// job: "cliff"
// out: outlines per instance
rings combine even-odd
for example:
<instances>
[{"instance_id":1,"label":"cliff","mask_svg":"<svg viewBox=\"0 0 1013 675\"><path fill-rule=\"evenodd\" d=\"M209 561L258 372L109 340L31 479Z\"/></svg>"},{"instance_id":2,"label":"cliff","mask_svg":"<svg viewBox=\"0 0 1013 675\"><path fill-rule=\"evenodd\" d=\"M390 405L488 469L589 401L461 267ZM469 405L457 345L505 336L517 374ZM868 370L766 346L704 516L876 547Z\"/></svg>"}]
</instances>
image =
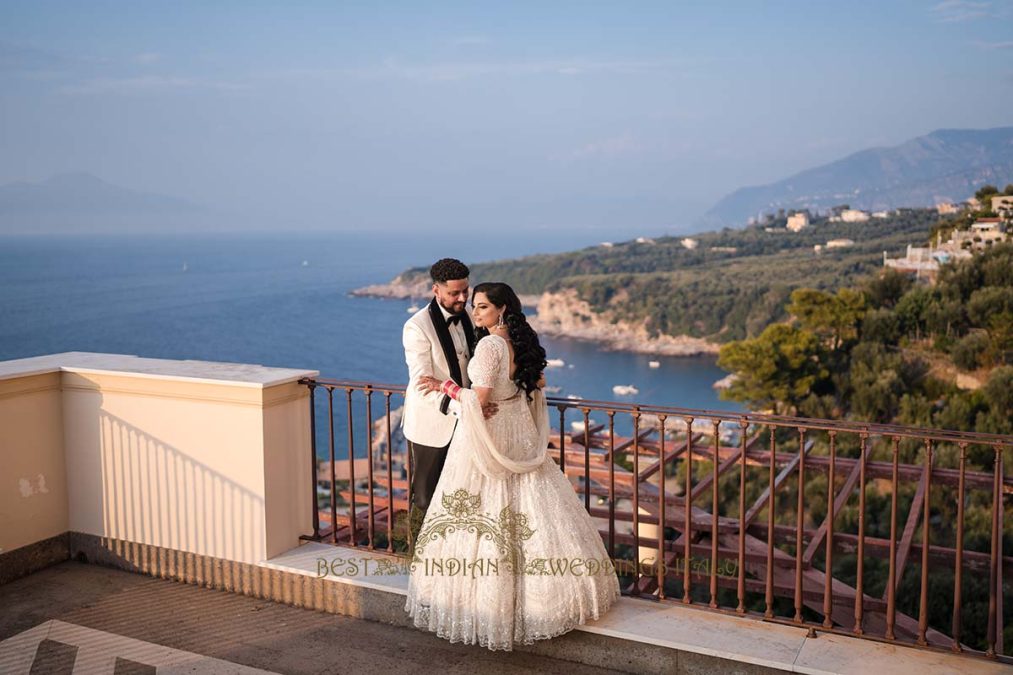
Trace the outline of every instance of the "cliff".
<instances>
[{"instance_id":1,"label":"cliff","mask_svg":"<svg viewBox=\"0 0 1013 675\"><path fill-rule=\"evenodd\" d=\"M683 335L675 336L667 335L651 336L644 322L636 323L611 317L610 312L598 313L593 310L588 302L580 299L575 289L566 289L558 292L546 292L540 297L537 307L537 316L531 319L532 326L540 333L598 342L613 350L673 356L686 356L702 354L717 354L720 345L703 339Z\"/></svg>"}]
</instances>

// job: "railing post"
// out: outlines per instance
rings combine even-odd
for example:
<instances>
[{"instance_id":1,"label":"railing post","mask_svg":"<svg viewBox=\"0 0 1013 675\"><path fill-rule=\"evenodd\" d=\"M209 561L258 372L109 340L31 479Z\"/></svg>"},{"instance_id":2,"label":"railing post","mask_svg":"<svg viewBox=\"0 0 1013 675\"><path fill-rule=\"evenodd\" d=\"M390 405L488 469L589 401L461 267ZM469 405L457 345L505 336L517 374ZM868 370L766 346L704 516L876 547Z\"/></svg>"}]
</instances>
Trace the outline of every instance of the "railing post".
<instances>
[{"instance_id":1,"label":"railing post","mask_svg":"<svg viewBox=\"0 0 1013 675\"><path fill-rule=\"evenodd\" d=\"M692 604L691 591L692 583L691 579L692 541L692 512L693 508L692 497L692 469L693 417L686 417L687 434L686 445L686 472L684 502L684 529L683 533L684 545L684 594L682 600L684 604Z\"/></svg>"},{"instance_id":2,"label":"railing post","mask_svg":"<svg viewBox=\"0 0 1013 675\"><path fill-rule=\"evenodd\" d=\"M666 495L666 484L665 437L666 433L665 426L667 416L662 413L659 417L659 466L660 473L659 477L660 489L658 509L657 554L657 571L658 597L663 600L666 596L664 586L667 575L667 565L664 554L665 550Z\"/></svg>"},{"instance_id":3,"label":"railing post","mask_svg":"<svg viewBox=\"0 0 1013 675\"><path fill-rule=\"evenodd\" d=\"M768 502L767 554L766 559L765 590L765 618L774 618L773 605L774 600L773 585L774 531L775 507L775 494L776 446L775 425L769 424L770 436Z\"/></svg>"},{"instance_id":4,"label":"railing post","mask_svg":"<svg viewBox=\"0 0 1013 675\"><path fill-rule=\"evenodd\" d=\"M836 488L835 484L836 438L837 432L832 429L829 433L829 460L827 502L828 511L826 536L824 602L823 606L824 618L823 624L824 628L833 628L832 616L833 610L833 591L832 587L833 575L833 548ZM799 451L805 451L801 447Z\"/></svg>"},{"instance_id":5,"label":"railing post","mask_svg":"<svg viewBox=\"0 0 1013 675\"><path fill-rule=\"evenodd\" d=\"M307 383L310 391L309 405L310 407L310 414L311 478L312 482L311 487L313 538L315 540L320 540L319 514L317 500L317 487L318 483L316 451L315 397L315 392L316 384L311 381ZM332 494L334 487L332 483Z\"/></svg>"},{"instance_id":6,"label":"railing post","mask_svg":"<svg viewBox=\"0 0 1013 675\"><path fill-rule=\"evenodd\" d=\"M799 438L798 487L797 509L796 518L795 585L794 606L795 610L794 621L799 624L803 622L802 612L804 589L803 564L803 539L805 504L805 427L799 427ZM832 511L833 505L832 500L828 506Z\"/></svg>"},{"instance_id":7,"label":"railing post","mask_svg":"<svg viewBox=\"0 0 1013 675\"><path fill-rule=\"evenodd\" d=\"M997 656L996 645L999 639L998 634L997 593L1002 592L998 588L998 570L999 562L998 555L1002 534L999 528L1000 518L1000 511L1002 507L1002 487L1003 483L1002 468L1002 447L998 442L995 446L992 510L992 525L990 555L989 592L987 635L987 647L986 656L993 657Z\"/></svg>"},{"instance_id":8,"label":"railing post","mask_svg":"<svg viewBox=\"0 0 1013 675\"><path fill-rule=\"evenodd\" d=\"M896 547L897 543L897 517L898 503L899 437L895 436L892 439L892 476L891 480L892 488L890 516L890 532L889 561L887 591L886 628L885 638L889 640L895 640L895 630L897 559Z\"/></svg>"},{"instance_id":9,"label":"railing post","mask_svg":"<svg viewBox=\"0 0 1013 675\"><path fill-rule=\"evenodd\" d=\"M745 614L745 504L746 476L746 459L748 420L743 417L740 421L740 430L741 438L739 500L739 513L737 575L737 594L738 604L736 610L738 614Z\"/></svg>"},{"instance_id":10,"label":"railing post","mask_svg":"<svg viewBox=\"0 0 1013 675\"><path fill-rule=\"evenodd\" d=\"M859 462L861 461L859 483L859 509L858 520L859 530L858 534L856 591L855 600L855 616L854 633L860 637L863 633L864 597L864 566L866 515L866 474L868 433L861 434Z\"/></svg>"},{"instance_id":11,"label":"railing post","mask_svg":"<svg viewBox=\"0 0 1013 675\"><path fill-rule=\"evenodd\" d=\"M718 542L719 538L719 467L720 445L720 420L712 419L714 436L714 453L712 465L712 502L711 555L710 584L709 588L710 598L709 607L718 608L717 593Z\"/></svg>"}]
</instances>

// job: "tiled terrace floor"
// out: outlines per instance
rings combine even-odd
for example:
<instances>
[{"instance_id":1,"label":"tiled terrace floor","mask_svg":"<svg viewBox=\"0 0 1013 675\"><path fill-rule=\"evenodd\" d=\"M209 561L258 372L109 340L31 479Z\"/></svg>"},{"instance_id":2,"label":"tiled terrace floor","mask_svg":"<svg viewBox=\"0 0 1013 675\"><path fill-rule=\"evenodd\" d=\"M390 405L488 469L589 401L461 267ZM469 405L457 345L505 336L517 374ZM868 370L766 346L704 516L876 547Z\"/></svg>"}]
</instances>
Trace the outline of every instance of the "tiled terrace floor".
<instances>
[{"instance_id":1,"label":"tiled terrace floor","mask_svg":"<svg viewBox=\"0 0 1013 675\"><path fill-rule=\"evenodd\" d=\"M148 673L159 672L228 673L278 672L283 673L450 673L613 673L618 671L591 667L524 652L494 653L475 647L455 645L417 630L318 612L98 566L68 561L0 587L0 673Z\"/></svg>"}]
</instances>

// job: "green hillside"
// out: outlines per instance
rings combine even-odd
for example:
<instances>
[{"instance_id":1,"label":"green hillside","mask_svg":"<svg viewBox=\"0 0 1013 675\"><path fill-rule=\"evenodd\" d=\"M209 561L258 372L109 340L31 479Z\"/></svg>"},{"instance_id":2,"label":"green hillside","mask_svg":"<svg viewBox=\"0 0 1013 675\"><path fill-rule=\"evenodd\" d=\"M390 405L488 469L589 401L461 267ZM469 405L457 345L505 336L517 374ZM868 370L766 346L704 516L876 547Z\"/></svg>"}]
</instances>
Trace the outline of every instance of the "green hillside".
<instances>
[{"instance_id":1,"label":"green hillside","mask_svg":"<svg viewBox=\"0 0 1013 675\"><path fill-rule=\"evenodd\" d=\"M682 237L663 237L647 243L621 242L609 247L597 246L560 254L539 255L472 265L472 281L498 280L510 283L520 294L534 294L571 288L609 319L646 320L653 334L688 335L721 342L756 335L768 324L783 317L783 307L792 289L803 286L824 289L846 286L859 277L881 267L884 249L892 256L902 255L907 244L920 245L939 219L934 209L909 209L885 218L859 223L830 222L819 218L801 232L766 232L765 227L784 227L785 217L757 226L692 235L699 245L693 251L682 246ZM814 253L812 246L841 238L852 239L855 246ZM427 270L418 267L405 275L425 276ZM736 248L735 252L717 251L713 248Z\"/></svg>"}]
</instances>

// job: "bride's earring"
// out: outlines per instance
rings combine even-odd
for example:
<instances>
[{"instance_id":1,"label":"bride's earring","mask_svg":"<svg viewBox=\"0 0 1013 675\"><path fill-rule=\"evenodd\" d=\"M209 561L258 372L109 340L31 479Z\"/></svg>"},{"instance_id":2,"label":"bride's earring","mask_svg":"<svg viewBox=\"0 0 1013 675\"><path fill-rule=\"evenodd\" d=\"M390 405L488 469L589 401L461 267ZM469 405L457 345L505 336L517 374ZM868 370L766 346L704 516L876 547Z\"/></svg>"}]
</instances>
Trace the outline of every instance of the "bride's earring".
<instances>
[{"instance_id":1,"label":"bride's earring","mask_svg":"<svg viewBox=\"0 0 1013 675\"><path fill-rule=\"evenodd\" d=\"M505 324L503 320L503 314L501 313L498 318L498 322L496 325L496 329L501 329L505 328Z\"/></svg>"}]
</instances>

